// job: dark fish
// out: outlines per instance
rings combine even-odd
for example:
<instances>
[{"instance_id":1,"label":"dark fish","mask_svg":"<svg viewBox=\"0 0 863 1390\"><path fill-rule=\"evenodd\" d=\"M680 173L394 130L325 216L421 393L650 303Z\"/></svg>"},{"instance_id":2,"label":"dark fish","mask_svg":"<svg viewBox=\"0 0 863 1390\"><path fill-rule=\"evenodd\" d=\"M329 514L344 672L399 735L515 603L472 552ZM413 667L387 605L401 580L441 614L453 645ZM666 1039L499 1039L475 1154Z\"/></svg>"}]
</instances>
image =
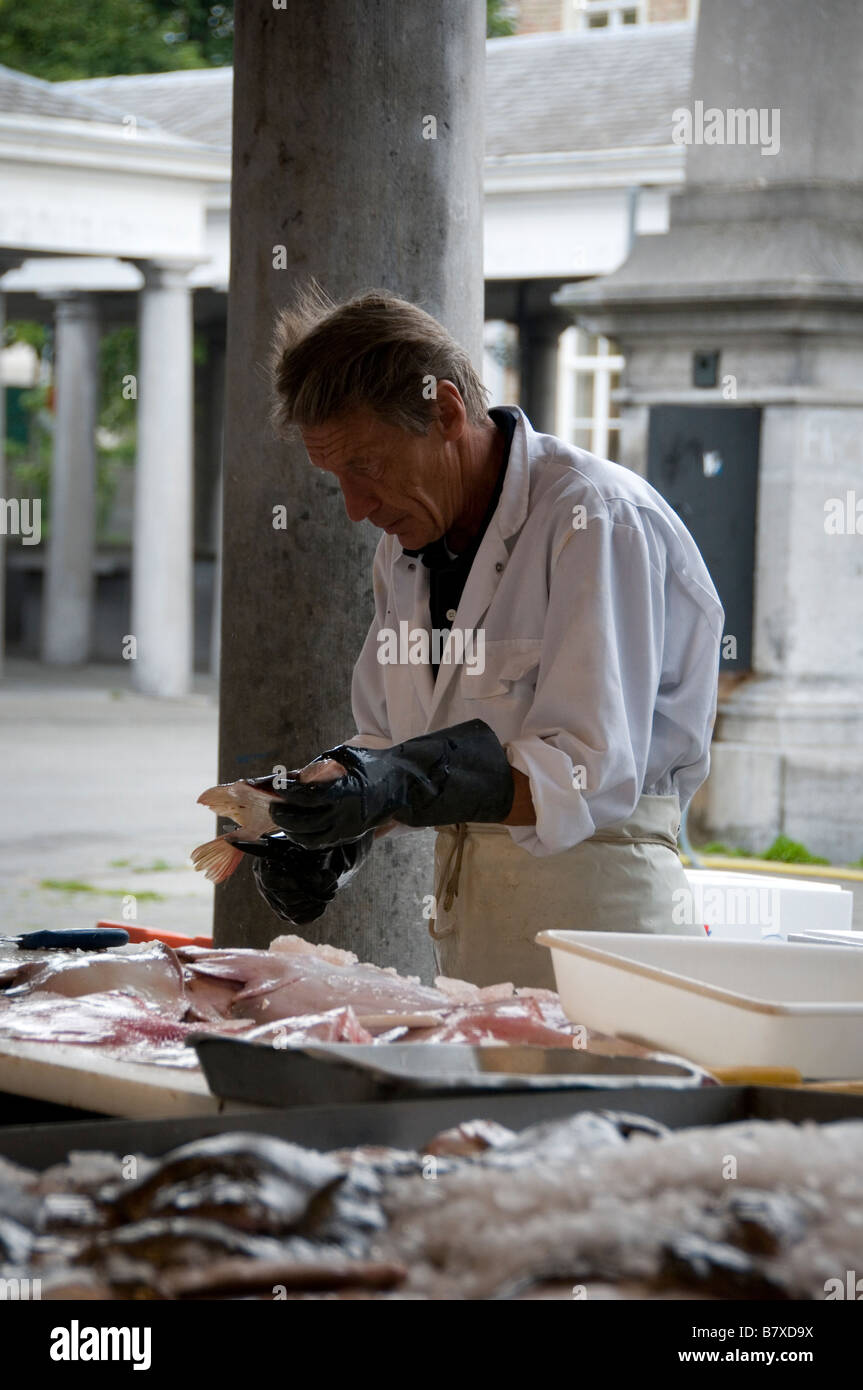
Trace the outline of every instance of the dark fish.
<instances>
[{"instance_id":1,"label":"dark fish","mask_svg":"<svg viewBox=\"0 0 863 1390\"><path fill-rule=\"evenodd\" d=\"M743 1189L732 1192L724 1206L730 1218L729 1236L734 1244L753 1254L774 1255L804 1238L810 1222L810 1214L801 1202L788 1194L752 1189Z\"/></svg>"},{"instance_id":2,"label":"dark fish","mask_svg":"<svg viewBox=\"0 0 863 1390\"><path fill-rule=\"evenodd\" d=\"M686 1233L672 1238L662 1249L658 1282L660 1286L688 1286L720 1298L754 1300L782 1300L791 1297L789 1290L779 1277L761 1266L751 1255L729 1244L711 1240L699 1235Z\"/></svg>"},{"instance_id":3,"label":"dark fish","mask_svg":"<svg viewBox=\"0 0 863 1390\"><path fill-rule=\"evenodd\" d=\"M36 1196L0 1181L0 1217L7 1217L19 1224L35 1231L38 1223L40 1206L39 1200Z\"/></svg>"},{"instance_id":4,"label":"dark fish","mask_svg":"<svg viewBox=\"0 0 863 1390\"><path fill-rule=\"evenodd\" d=\"M240 1230L280 1236L293 1229L305 1214L309 1203L309 1190L272 1173L263 1173L251 1179L240 1179L213 1172L156 1189L148 1211L153 1216L179 1215L220 1222Z\"/></svg>"},{"instance_id":5,"label":"dark fish","mask_svg":"<svg viewBox=\"0 0 863 1390\"><path fill-rule=\"evenodd\" d=\"M253 1184L260 1178L279 1179L283 1185L285 1225L301 1218L313 1195L344 1179L344 1168L326 1156L273 1137L251 1133L229 1133L211 1136L180 1147L168 1153L152 1172L140 1182L123 1190L122 1185L112 1193L115 1199L115 1221L138 1220L150 1213L160 1189L174 1189L204 1175L225 1181L231 1179Z\"/></svg>"},{"instance_id":6,"label":"dark fish","mask_svg":"<svg viewBox=\"0 0 863 1390\"><path fill-rule=\"evenodd\" d=\"M360 1256L368 1249L371 1239L385 1231L387 1222L382 1203L384 1186L381 1175L370 1165L356 1162L349 1169L342 1183L328 1188L317 1195L310 1205L299 1231L319 1241L335 1243L352 1255Z\"/></svg>"},{"instance_id":7,"label":"dark fish","mask_svg":"<svg viewBox=\"0 0 863 1390\"><path fill-rule=\"evenodd\" d=\"M94 1200L85 1193L53 1192L46 1195L42 1200L39 1216L39 1231L48 1234L73 1234L77 1232L85 1232L100 1228L104 1223L103 1216Z\"/></svg>"},{"instance_id":8,"label":"dark fish","mask_svg":"<svg viewBox=\"0 0 863 1390\"><path fill-rule=\"evenodd\" d=\"M620 1125L612 1112L604 1114L585 1111L563 1119L544 1122L521 1131L510 1141L488 1149L477 1156L472 1162L483 1167L504 1168L510 1169L542 1163L569 1162L581 1155L607 1147L619 1147L625 1144L626 1124Z\"/></svg>"},{"instance_id":9,"label":"dark fish","mask_svg":"<svg viewBox=\"0 0 863 1390\"><path fill-rule=\"evenodd\" d=\"M204 1267L174 1271L165 1276L164 1286L173 1298L206 1298L236 1295L252 1296L256 1293L272 1299L276 1290L328 1291L357 1287L373 1290L385 1290L398 1286L407 1275L404 1266L392 1261L346 1259L340 1252L308 1245L305 1253L298 1247L280 1259L263 1261L234 1258L216 1260Z\"/></svg>"},{"instance_id":10,"label":"dark fish","mask_svg":"<svg viewBox=\"0 0 863 1390\"><path fill-rule=\"evenodd\" d=\"M0 1264L8 1263L16 1265L22 1265L27 1263L34 1244L34 1235L29 1229L9 1216L0 1215Z\"/></svg>"},{"instance_id":11,"label":"dark fish","mask_svg":"<svg viewBox=\"0 0 863 1390\"><path fill-rule=\"evenodd\" d=\"M240 1231L216 1222L183 1217L154 1217L99 1233L82 1247L79 1257L83 1263L100 1266L113 1255L122 1255L149 1264L156 1269L200 1263L221 1255L241 1256L248 1259L278 1259L284 1252L279 1242L271 1238Z\"/></svg>"}]
</instances>

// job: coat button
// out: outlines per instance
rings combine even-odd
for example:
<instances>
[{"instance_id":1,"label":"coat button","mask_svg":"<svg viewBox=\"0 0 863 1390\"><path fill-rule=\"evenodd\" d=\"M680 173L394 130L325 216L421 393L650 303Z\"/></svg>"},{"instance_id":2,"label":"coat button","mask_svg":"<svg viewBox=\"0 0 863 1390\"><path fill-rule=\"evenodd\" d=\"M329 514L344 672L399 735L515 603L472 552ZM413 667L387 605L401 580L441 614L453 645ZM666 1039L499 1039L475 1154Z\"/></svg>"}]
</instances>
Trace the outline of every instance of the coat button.
<instances>
[{"instance_id":1,"label":"coat button","mask_svg":"<svg viewBox=\"0 0 863 1390\"><path fill-rule=\"evenodd\" d=\"M408 570L412 571L416 569L415 563L411 562L408 566Z\"/></svg>"},{"instance_id":2,"label":"coat button","mask_svg":"<svg viewBox=\"0 0 863 1390\"><path fill-rule=\"evenodd\" d=\"M446 611L446 616L447 620L451 622L455 620L456 616L456 609L451 608Z\"/></svg>"},{"instance_id":3,"label":"coat button","mask_svg":"<svg viewBox=\"0 0 863 1390\"><path fill-rule=\"evenodd\" d=\"M504 568L504 563L500 561L496 563L495 568L498 573L502 572Z\"/></svg>"}]
</instances>

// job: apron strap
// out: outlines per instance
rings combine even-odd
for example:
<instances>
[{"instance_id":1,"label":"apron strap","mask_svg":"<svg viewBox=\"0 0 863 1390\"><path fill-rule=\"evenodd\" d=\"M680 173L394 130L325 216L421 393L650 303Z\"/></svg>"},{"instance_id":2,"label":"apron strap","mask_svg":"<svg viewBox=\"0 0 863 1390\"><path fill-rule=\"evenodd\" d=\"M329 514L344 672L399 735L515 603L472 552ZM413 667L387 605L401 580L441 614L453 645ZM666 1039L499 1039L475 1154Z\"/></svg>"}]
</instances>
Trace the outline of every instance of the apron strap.
<instances>
[{"instance_id":1,"label":"apron strap","mask_svg":"<svg viewBox=\"0 0 863 1390\"><path fill-rule=\"evenodd\" d=\"M443 908L445 912L449 912L458 893L458 889L464 848L467 836L467 823L458 823L454 826L437 827L439 832L443 831L453 835L453 842L441 879L441 886L444 890ZM429 934L437 940L450 934L454 929L454 925L439 932L435 929L435 918L429 920Z\"/></svg>"},{"instance_id":2,"label":"apron strap","mask_svg":"<svg viewBox=\"0 0 863 1390\"><path fill-rule=\"evenodd\" d=\"M449 913L458 894L464 849L469 830L467 822L437 827L438 833L452 835L453 842L440 880L440 889L443 893L443 912ZM582 844L601 843L624 845L645 844L657 844L670 849L679 855L677 836L661 830L643 831L638 829L628 830L626 822L617 827L611 827L597 831ZM435 918L429 920L429 933L436 941L447 936L455 929L454 924L438 932L435 927Z\"/></svg>"},{"instance_id":3,"label":"apron strap","mask_svg":"<svg viewBox=\"0 0 863 1390\"><path fill-rule=\"evenodd\" d=\"M658 844L669 848L679 853L677 840L669 834L665 834L661 832L652 833L616 834L610 831L604 831L600 830L583 843L599 842L604 843L629 845L636 844Z\"/></svg>"}]
</instances>

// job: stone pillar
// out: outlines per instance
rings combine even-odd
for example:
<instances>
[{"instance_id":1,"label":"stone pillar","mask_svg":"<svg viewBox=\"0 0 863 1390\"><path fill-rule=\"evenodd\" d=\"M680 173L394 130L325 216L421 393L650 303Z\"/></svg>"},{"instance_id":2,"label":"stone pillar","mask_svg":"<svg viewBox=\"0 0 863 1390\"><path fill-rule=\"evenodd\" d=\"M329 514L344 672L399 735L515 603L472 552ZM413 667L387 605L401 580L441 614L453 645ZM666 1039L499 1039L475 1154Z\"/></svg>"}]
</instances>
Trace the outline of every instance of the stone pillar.
<instances>
[{"instance_id":1,"label":"stone pillar","mask_svg":"<svg viewBox=\"0 0 863 1390\"><path fill-rule=\"evenodd\" d=\"M566 324L556 315L524 317L519 324L519 355L521 374L521 404L533 426L538 432L555 433L556 421L559 339Z\"/></svg>"},{"instance_id":2,"label":"stone pillar","mask_svg":"<svg viewBox=\"0 0 863 1390\"><path fill-rule=\"evenodd\" d=\"M94 583L96 449L99 385L99 330L95 298L84 293L58 296L55 310L54 370L54 438L50 513L51 523L43 594L42 659L49 664L65 665L86 663L90 649Z\"/></svg>"},{"instance_id":3,"label":"stone pillar","mask_svg":"<svg viewBox=\"0 0 863 1390\"><path fill-rule=\"evenodd\" d=\"M211 448L213 456L213 475L212 494L210 502L211 528L215 553L213 576L213 595L210 636L210 674L218 679L220 664L221 630L222 547L223 515L222 506L224 459L225 392L226 353L224 341L220 340L213 345L210 380L212 391Z\"/></svg>"},{"instance_id":4,"label":"stone pillar","mask_svg":"<svg viewBox=\"0 0 863 1390\"><path fill-rule=\"evenodd\" d=\"M2 367L2 354L0 354L0 498L7 499L7 477L5 459L6 425L5 400L5 386ZM5 647L5 595L6 539L4 530L0 527L0 678L3 674ZM0 345L5 341L6 311L6 295L3 288L2 278L8 271L17 267L21 262L19 258L13 258L0 251Z\"/></svg>"},{"instance_id":5,"label":"stone pillar","mask_svg":"<svg viewBox=\"0 0 863 1390\"><path fill-rule=\"evenodd\" d=\"M138 436L134 512L131 634L136 640L136 657L133 664L133 685L143 693L168 697L184 696L191 688L193 611L192 564L192 479L193 475L192 306L187 263L141 262L144 281L139 304Z\"/></svg>"},{"instance_id":6,"label":"stone pillar","mask_svg":"<svg viewBox=\"0 0 863 1390\"><path fill-rule=\"evenodd\" d=\"M483 293L481 224L485 5L444 5L407 0L397 6L356 4L353 0L293 0L285 8L245 6L237 13L224 509L220 779L266 774L277 762L295 766L355 732L349 701L351 671L373 614L372 556L380 532L348 522L337 483L313 470L302 446L275 441L268 423L269 394L264 372L275 312L312 273L337 300L379 285L422 305L464 343L481 371ZM433 891L429 831L381 840L356 880L306 933L355 950L362 956L428 976L433 966L422 896ZM285 928L259 898L246 866L217 892L215 934L219 944L263 945ZM273 507L287 506L287 530L273 529Z\"/></svg>"},{"instance_id":7,"label":"stone pillar","mask_svg":"<svg viewBox=\"0 0 863 1390\"><path fill-rule=\"evenodd\" d=\"M710 777L698 801L709 834L759 850L782 832L838 862L863 854L863 646L860 641L863 575L863 130L846 92L854 90L863 37L863 9L853 0L726 0L700 9L691 100L686 187L673 201L668 235L638 237L626 264L603 280L570 286L556 297L592 329L618 338L626 359L622 406L625 463L643 469L650 407L660 404L762 407L752 674L720 701ZM693 386L693 354L718 350L720 365L715 388ZM669 113L669 130L686 131L677 113Z\"/></svg>"}]
</instances>

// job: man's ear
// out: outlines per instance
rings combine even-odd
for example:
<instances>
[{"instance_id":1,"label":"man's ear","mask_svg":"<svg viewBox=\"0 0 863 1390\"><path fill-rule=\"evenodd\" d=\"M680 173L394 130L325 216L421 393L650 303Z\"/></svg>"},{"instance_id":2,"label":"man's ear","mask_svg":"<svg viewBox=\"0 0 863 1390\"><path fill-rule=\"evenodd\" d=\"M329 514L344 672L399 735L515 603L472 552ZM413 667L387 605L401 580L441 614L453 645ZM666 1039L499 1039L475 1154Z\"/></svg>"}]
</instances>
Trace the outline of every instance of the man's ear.
<instances>
[{"instance_id":1,"label":"man's ear","mask_svg":"<svg viewBox=\"0 0 863 1390\"><path fill-rule=\"evenodd\" d=\"M448 379L439 379L436 384L437 425L443 439L449 443L456 442L462 435L467 425L467 415L463 399L456 385Z\"/></svg>"}]
</instances>

